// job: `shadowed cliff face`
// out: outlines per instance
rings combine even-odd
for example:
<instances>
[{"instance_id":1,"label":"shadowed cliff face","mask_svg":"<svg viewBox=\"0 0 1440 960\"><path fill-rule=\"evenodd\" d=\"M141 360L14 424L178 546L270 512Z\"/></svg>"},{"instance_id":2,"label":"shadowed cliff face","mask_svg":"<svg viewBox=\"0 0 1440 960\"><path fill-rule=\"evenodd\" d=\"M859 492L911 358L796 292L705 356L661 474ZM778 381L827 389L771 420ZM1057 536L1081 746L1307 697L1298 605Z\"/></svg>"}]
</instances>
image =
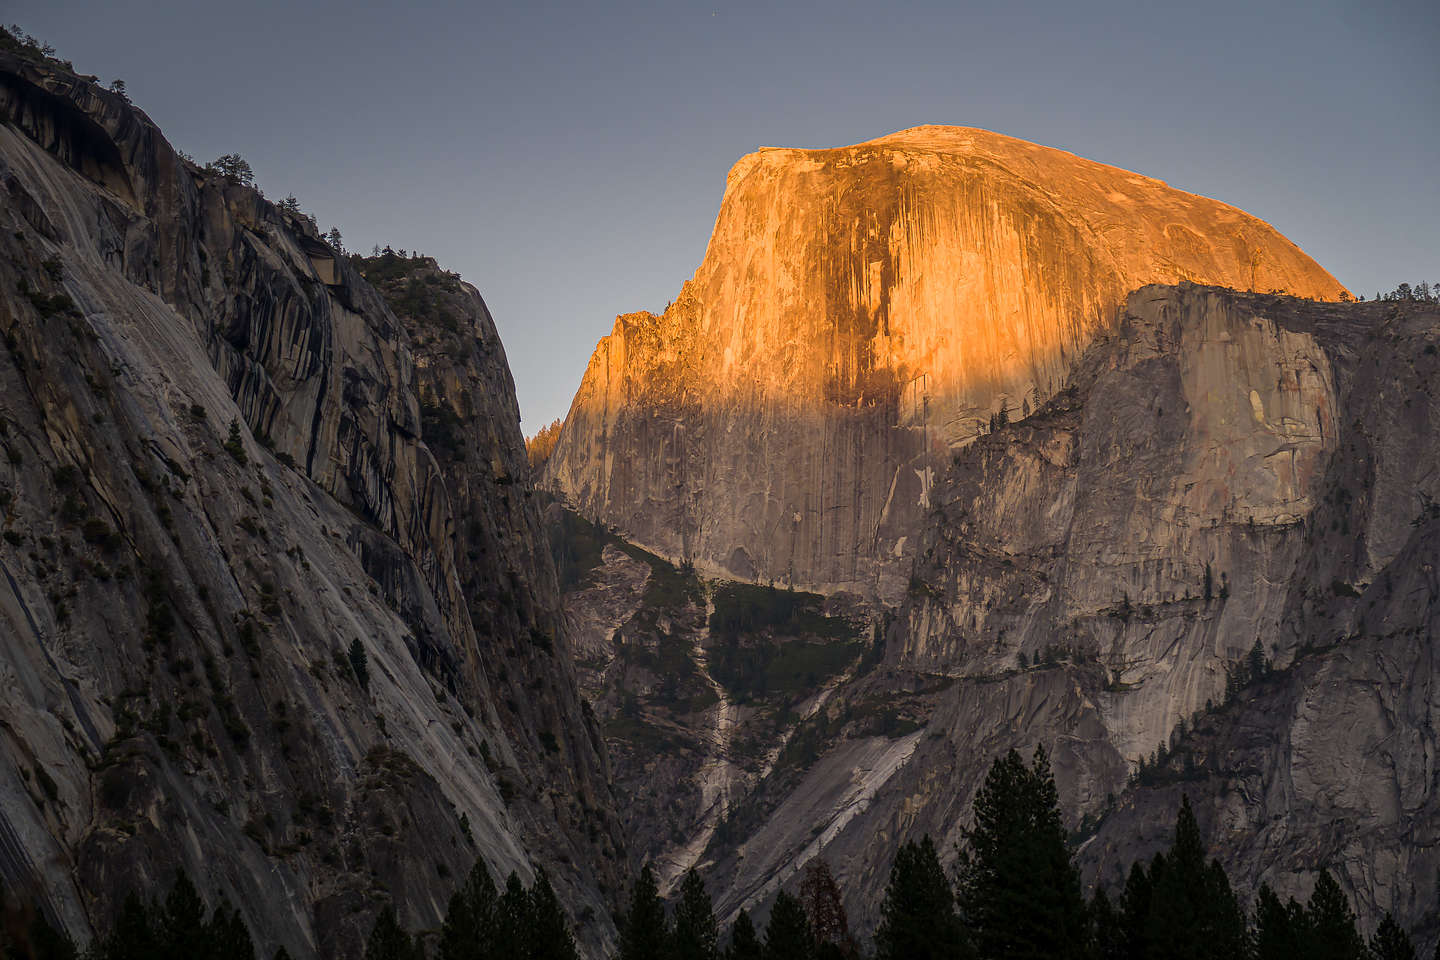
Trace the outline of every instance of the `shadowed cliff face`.
<instances>
[{"instance_id":1,"label":"shadowed cliff face","mask_svg":"<svg viewBox=\"0 0 1440 960\"><path fill-rule=\"evenodd\" d=\"M972 439L1002 407L1017 417L1051 396L1127 292L1146 283L1190 281L1332 299L1343 291L1331 276L1263 222L1216 201L1176 191L1155 180L984 131L924 126L860 145L832 150L767 149L743 158L733 169L705 261L664 315L623 315L596 348L546 472L546 480L586 514L606 520L653 548L718 573L898 596L933 480L949 447Z\"/></svg>"},{"instance_id":2,"label":"shadowed cliff face","mask_svg":"<svg viewBox=\"0 0 1440 960\"><path fill-rule=\"evenodd\" d=\"M357 956L375 910L391 899L409 927L434 927L454 886L479 856L500 875L546 865L592 951L610 936L608 913L625 867L599 731L578 697L552 569L532 500L512 383L494 325L477 292L422 260L386 273L383 297L304 220L279 211L256 192L183 162L140 110L66 70L0 55L0 313L5 349L0 359L0 727L0 878L83 939L130 889L159 890L183 866L212 903L222 895L240 909L266 955L283 943L294 956ZM360 683L351 644L366 652L368 685ZM436 292L430 299L407 297L411 283Z\"/></svg>"},{"instance_id":3,"label":"shadowed cliff face","mask_svg":"<svg viewBox=\"0 0 1440 960\"><path fill-rule=\"evenodd\" d=\"M1145 686L1168 690L1168 697L1150 699L1149 711L1165 706L1190 722L1172 742L1172 757L1141 786L1123 793L1079 855L1087 874L1114 886L1122 865L1158 850L1167 839L1181 794L1190 796L1209 844L1247 897L1266 881L1283 896L1307 897L1320 870L1328 867L1348 891L1368 929L1388 910L1427 950L1440 932L1435 883L1440 812L1435 786L1437 686L1436 636L1440 631L1440 479L1434 466L1440 462L1440 312L1433 304L1375 303L1338 308L1279 303L1263 311L1277 326L1313 340L1329 359L1335 417L1324 425L1329 453L1304 480L1308 504L1295 522L1256 520L1254 531L1232 519L1218 523L1211 544L1270 544L1265 551L1230 549L1232 591L1221 606L1219 648L1233 655L1238 642L1258 640L1275 665L1267 677L1244 686L1225 707L1188 713L1199 697L1176 688L1181 657L1166 657L1148 643L1134 647ZM1200 690L1217 704L1224 700L1223 678L1211 667Z\"/></svg>"},{"instance_id":4,"label":"shadowed cliff face","mask_svg":"<svg viewBox=\"0 0 1440 960\"><path fill-rule=\"evenodd\" d=\"M1064 386L1038 411L950 453L932 489L909 582L886 636L882 663L851 665L783 702L785 723L766 727L716 706L665 705L635 682L635 662L615 636L662 644L687 628L636 631L644 603L610 555L592 584L567 592L566 607L597 666L581 665L607 717L628 690L638 690L640 733L685 741L647 767L634 724L605 728L630 793L644 797L661 784L675 799L681 836L656 834L645 816L627 816L634 843L663 863L698 854L727 918L743 907L762 909L821 850L838 874L855 925L872 930L896 845L928 833L948 858L971 814L970 800L995 756L1041 743L1050 752L1069 825L1083 838L1086 878L1114 882L1118 868L1169 843L1180 791L1191 794L1215 849L1245 897L1262 881L1304 895L1322 863L1335 867L1370 927L1385 909L1412 928L1432 920L1436 812L1433 791L1434 636L1440 604L1434 553L1440 481L1440 316L1432 304L1334 304L1184 285L1138 289L1074 364ZM1281 672L1225 708L1227 675L1257 643ZM1127 777L1183 724L1188 733L1157 784L1128 789ZM693 670L703 684L719 649L713 636L695 633ZM872 607L860 615L883 627L886 614Z\"/></svg>"}]
</instances>

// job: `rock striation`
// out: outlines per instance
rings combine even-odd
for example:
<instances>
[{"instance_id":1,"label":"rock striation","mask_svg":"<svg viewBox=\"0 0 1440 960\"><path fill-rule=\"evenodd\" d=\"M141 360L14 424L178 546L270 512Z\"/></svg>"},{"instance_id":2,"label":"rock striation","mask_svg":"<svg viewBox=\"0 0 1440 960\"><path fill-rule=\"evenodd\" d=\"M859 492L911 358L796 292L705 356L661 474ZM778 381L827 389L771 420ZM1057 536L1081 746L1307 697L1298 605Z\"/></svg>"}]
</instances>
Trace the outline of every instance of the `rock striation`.
<instances>
[{"instance_id":1,"label":"rock striation","mask_svg":"<svg viewBox=\"0 0 1440 960\"><path fill-rule=\"evenodd\" d=\"M578 694L553 569L531 493L514 392L495 326L478 293L426 260L395 262L354 262L323 242L311 222L178 155L143 111L50 59L0 52L0 443L0 754L0 879L82 940L108 920L127 890L161 890L182 867L212 903L223 896L241 911L266 956L283 944L293 956L357 956L374 912L388 900L412 929L436 926L451 891L478 856L497 874L547 867L592 953L605 944L626 861L600 733Z\"/></svg>"},{"instance_id":2,"label":"rock striation","mask_svg":"<svg viewBox=\"0 0 1440 960\"><path fill-rule=\"evenodd\" d=\"M1213 846L1246 897L1264 880L1290 893L1306 893L1322 865L1334 867L1370 925L1387 909L1413 931L1432 923L1433 892L1418 880L1439 868L1430 838L1437 824L1428 771L1434 634L1440 622L1440 594L1432 574L1439 452L1432 425L1440 414L1440 309L1421 303L1326 304L1184 286L1143 288L1131 296L1112 333L1088 350L1067 390L1029 420L996 432L953 458L891 654L895 662L962 678L990 678L1026 700L1042 675L1066 676L1084 711L1058 725L1036 701L1019 706L995 740L1053 745L1060 786L1076 816L1100 831L1084 850L1091 877L1113 884L1120 865L1158 849L1183 791L1201 806ZM1257 656L1270 663L1271 678L1234 691L1232 676ZM1125 777L1159 749L1172 755L1131 790Z\"/></svg>"},{"instance_id":3,"label":"rock striation","mask_svg":"<svg viewBox=\"0 0 1440 960\"><path fill-rule=\"evenodd\" d=\"M1197 282L1331 300L1344 292L1331 276L1268 225L1230 206L1168 187L1160 181L984 130L929 126L831 150L763 149L734 165L704 262L665 313L623 315L593 354L545 473L545 481L587 516L610 523L640 544L719 576L848 590L894 600L903 592L914 545L948 451L984 432L997 414L1018 418L1037 408L1065 383L1072 363L1110 323L1127 292L1150 282Z\"/></svg>"},{"instance_id":4,"label":"rock striation","mask_svg":"<svg viewBox=\"0 0 1440 960\"><path fill-rule=\"evenodd\" d=\"M682 836L654 836L643 818L628 819L635 845L664 863L705 840L699 863L721 896L721 917L765 907L819 853L834 867L856 927L872 930L895 846L928 833L948 857L970 817L970 800L995 755L1046 745L1090 882L1117 883L1117 870L1167 844L1182 791L1195 803L1210 842L1245 898L1265 879L1283 893L1305 895L1322 865L1335 869L1370 930L1385 909L1429 943L1439 931L1433 907L1437 818L1433 788L1434 638L1440 623L1435 531L1440 518L1440 309L1425 303L1327 303L1184 284L1139 288L1073 364L1063 386L1037 410L949 453L934 484L904 596L896 608L857 606L884 638L882 650L807 688L750 702L731 738L705 736L720 727L720 703L704 711L667 709L635 682L635 661L612 640L617 628L631 638L644 605L611 554L589 583L567 592L566 608L598 655L581 673L607 717L635 690L649 730L606 725L618 770L638 797L662 779L685 805ZM698 797L721 760L732 765L719 825ZM660 733L686 742L649 768L635 744ZM711 635L695 636L695 672L712 676L720 646ZM1257 644L1270 673L1234 689Z\"/></svg>"}]
</instances>

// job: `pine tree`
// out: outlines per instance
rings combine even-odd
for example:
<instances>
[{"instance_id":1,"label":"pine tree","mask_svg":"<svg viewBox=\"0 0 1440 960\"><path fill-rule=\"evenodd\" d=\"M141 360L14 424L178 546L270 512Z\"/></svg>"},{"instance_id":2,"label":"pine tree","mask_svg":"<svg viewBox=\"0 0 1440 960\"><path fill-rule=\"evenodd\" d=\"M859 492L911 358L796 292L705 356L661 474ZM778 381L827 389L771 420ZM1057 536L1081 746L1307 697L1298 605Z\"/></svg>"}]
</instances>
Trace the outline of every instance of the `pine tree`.
<instances>
[{"instance_id":1,"label":"pine tree","mask_svg":"<svg viewBox=\"0 0 1440 960\"><path fill-rule=\"evenodd\" d=\"M494 931L497 892L483 860L477 860L466 879L452 896L442 925L438 949L438 960L485 960L493 956L492 943Z\"/></svg>"},{"instance_id":2,"label":"pine tree","mask_svg":"<svg viewBox=\"0 0 1440 960\"><path fill-rule=\"evenodd\" d=\"M233 418L229 427L228 438L222 446L239 465L244 466L248 463L248 459L241 435L238 420Z\"/></svg>"},{"instance_id":3,"label":"pine tree","mask_svg":"<svg viewBox=\"0 0 1440 960\"><path fill-rule=\"evenodd\" d=\"M1387 911L1384 915L1375 935L1370 942L1370 956L1375 960L1416 960L1415 950L1409 937L1396 921L1391 913Z\"/></svg>"},{"instance_id":4,"label":"pine tree","mask_svg":"<svg viewBox=\"0 0 1440 960\"><path fill-rule=\"evenodd\" d=\"M247 185L253 184L254 178L253 170L245 159L238 154L224 154L206 167L216 171L232 182Z\"/></svg>"},{"instance_id":5,"label":"pine tree","mask_svg":"<svg viewBox=\"0 0 1440 960\"><path fill-rule=\"evenodd\" d=\"M731 927L730 943L726 953L726 960L763 960L764 953L763 947L747 911L742 910Z\"/></svg>"},{"instance_id":6,"label":"pine tree","mask_svg":"<svg viewBox=\"0 0 1440 960\"><path fill-rule=\"evenodd\" d=\"M248 928L238 910L230 908L223 900L215 909L206 928L205 935L208 945L207 960L255 960L255 950Z\"/></svg>"},{"instance_id":7,"label":"pine tree","mask_svg":"<svg viewBox=\"0 0 1440 960\"><path fill-rule=\"evenodd\" d=\"M907 842L896 853L881 908L881 921L875 935L876 960L948 960L971 953L955 907L954 893L939 863L933 844L927 834L919 843Z\"/></svg>"},{"instance_id":8,"label":"pine tree","mask_svg":"<svg viewBox=\"0 0 1440 960\"><path fill-rule=\"evenodd\" d=\"M151 960L162 955L162 945L155 929L150 910L133 890L126 897L109 935L104 940L99 954L105 960Z\"/></svg>"},{"instance_id":9,"label":"pine tree","mask_svg":"<svg viewBox=\"0 0 1440 960\"><path fill-rule=\"evenodd\" d=\"M531 909L530 896L516 872L512 871L507 878L505 888L497 903L494 915L492 950L495 957L527 957L530 949L529 937L531 925Z\"/></svg>"},{"instance_id":10,"label":"pine tree","mask_svg":"<svg viewBox=\"0 0 1440 960\"><path fill-rule=\"evenodd\" d=\"M1265 679L1268 670L1268 666L1261 641L1257 638L1248 655L1248 678L1250 683L1257 683Z\"/></svg>"},{"instance_id":11,"label":"pine tree","mask_svg":"<svg viewBox=\"0 0 1440 960\"><path fill-rule=\"evenodd\" d=\"M369 683L368 658L363 644L357 636L352 641L348 653L348 658L357 681L363 690L368 691Z\"/></svg>"},{"instance_id":12,"label":"pine tree","mask_svg":"<svg viewBox=\"0 0 1440 960\"><path fill-rule=\"evenodd\" d=\"M1144 929L1144 942L1147 955L1175 959L1242 956L1246 947L1245 919L1218 861L1207 865L1198 826L1187 798L1183 798L1177 821L1175 837L1168 855L1156 857L1149 872L1150 906Z\"/></svg>"},{"instance_id":13,"label":"pine tree","mask_svg":"<svg viewBox=\"0 0 1440 960\"><path fill-rule=\"evenodd\" d=\"M543 868L538 871L529 893L530 917L528 939L530 960L577 960L577 950L566 916Z\"/></svg>"},{"instance_id":14,"label":"pine tree","mask_svg":"<svg viewBox=\"0 0 1440 960\"><path fill-rule=\"evenodd\" d=\"M205 922L205 904L183 869L178 873L159 913L159 934L165 951L177 956L201 956L208 939Z\"/></svg>"},{"instance_id":15,"label":"pine tree","mask_svg":"<svg viewBox=\"0 0 1440 960\"><path fill-rule=\"evenodd\" d=\"M1146 943L1147 929L1152 899L1152 887L1149 875L1143 863L1137 861L1132 864L1120 902L1120 913L1124 947L1124 956L1133 960L1139 960L1147 956ZM1164 853L1156 855L1151 864L1163 862Z\"/></svg>"},{"instance_id":16,"label":"pine tree","mask_svg":"<svg viewBox=\"0 0 1440 960\"><path fill-rule=\"evenodd\" d=\"M1090 924L1092 932L1092 954L1095 960L1123 960L1127 957L1125 930L1121 915L1112 904L1103 888L1097 888L1090 904Z\"/></svg>"},{"instance_id":17,"label":"pine tree","mask_svg":"<svg viewBox=\"0 0 1440 960\"><path fill-rule=\"evenodd\" d=\"M959 903L981 958L1079 958L1084 954L1087 937L1087 912L1059 813L1058 795L1045 751L1038 746L1030 769L1014 749L995 762L975 798L973 826L965 832L959 871Z\"/></svg>"},{"instance_id":18,"label":"pine tree","mask_svg":"<svg viewBox=\"0 0 1440 960\"><path fill-rule=\"evenodd\" d=\"M364 954L364 960L416 960L417 951L408 933L401 927L393 905L387 904L378 914L367 941Z\"/></svg>"},{"instance_id":19,"label":"pine tree","mask_svg":"<svg viewBox=\"0 0 1440 960\"><path fill-rule=\"evenodd\" d=\"M829 956L853 957L858 954L858 947L848 929L848 919L841 894L827 861L818 855L805 866L801 886L801 899L813 930L818 953Z\"/></svg>"},{"instance_id":20,"label":"pine tree","mask_svg":"<svg viewBox=\"0 0 1440 960\"><path fill-rule=\"evenodd\" d=\"M1299 908L1292 899L1290 910L1285 907L1268 884L1262 884L1257 895L1253 939L1254 960L1288 960L1299 955L1299 943L1293 919Z\"/></svg>"},{"instance_id":21,"label":"pine tree","mask_svg":"<svg viewBox=\"0 0 1440 960\"><path fill-rule=\"evenodd\" d=\"M1302 944L1302 951L1308 960L1363 960L1366 952L1365 945L1356 927L1355 918L1347 898L1328 870L1322 870L1305 911L1308 924Z\"/></svg>"},{"instance_id":22,"label":"pine tree","mask_svg":"<svg viewBox=\"0 0 1440 960\"><path fill-rule=\"evenodd\" d=\"M800 901L782 889L777 895L766 930L764 954L765 960L812 960L815 947L813 933Z\"/></svg>"},{"instance_id":23,"label":"pine tree","mask_svg":"<svg viewBox=\"0 0 1440 960\"><path fill-rule=\"evenodd\" d=\"M642 869L632 891L629 908L621 923L619 960L664 960L668 955L670 936L663 906L659 898L653 871L647 863Z\"/></svg>"},{"instance_id":24,"label":"pine tree","mask_svg":"<svg viewBox=\"0 0 1440 960\"><path fill-rule=\"evenodd\" d=\"M696 871L690 869L682 882L680 903L676 906L672 956L688 960L718 960L718 930L711 899Z\"/></svg>"}]
</instances>

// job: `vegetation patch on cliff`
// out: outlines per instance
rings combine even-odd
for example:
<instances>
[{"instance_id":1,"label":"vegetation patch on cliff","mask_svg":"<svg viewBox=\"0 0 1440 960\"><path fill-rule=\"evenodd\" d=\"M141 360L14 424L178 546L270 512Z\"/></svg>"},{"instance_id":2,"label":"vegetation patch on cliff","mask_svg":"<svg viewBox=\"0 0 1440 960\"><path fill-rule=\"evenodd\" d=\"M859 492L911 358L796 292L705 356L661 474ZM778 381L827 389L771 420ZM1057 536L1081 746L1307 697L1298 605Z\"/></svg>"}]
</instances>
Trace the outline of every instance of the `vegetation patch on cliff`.
<instances>
[{"instance_id":1,"label":"vegetation patch on cliff","mask_svg":"<svg viewBox=\"0 0 1440 960\"><path fill-rule=\"evenodd\" d=\"M824 615L821 595L746 584L729 582L716 585L713 596L714 610L709 621L711 641L718 647L712 656L712 676L733 695L741 699L812 691L864 654L859 628L846 618Z\"/></svg>"}]
</instances>

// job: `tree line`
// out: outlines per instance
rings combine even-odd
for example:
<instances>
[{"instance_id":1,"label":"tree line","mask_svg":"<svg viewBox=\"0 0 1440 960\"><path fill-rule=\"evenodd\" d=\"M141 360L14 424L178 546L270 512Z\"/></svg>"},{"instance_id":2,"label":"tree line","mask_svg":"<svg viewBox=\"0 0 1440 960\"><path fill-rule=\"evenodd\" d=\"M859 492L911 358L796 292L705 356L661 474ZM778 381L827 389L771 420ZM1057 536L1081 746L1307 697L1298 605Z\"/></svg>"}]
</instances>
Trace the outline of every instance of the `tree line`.
<instances>
[{"instance_id":1,"label":"tree line","mask_svg":"<svg viewBox=\"0 0 1440 960\"><path fill-rule=\"evenodd\" d=\"M1384 293L1376 292L1375 301L1414 301L1430 303L1440 302L1440 281L1433 285L1423 281L1413 286L1407 283L1400 283L1394 290Z\"/></svg>"},{"instance_id":2,"label":"tree line","mask_svg":"<svg viewBox=\"0 0 1440 960\"><path fill-rule=\"evenodd\" d=\"M222 901L209 915L202 897L182 869L166 896L148 902L133 892L126 897L108 932L98 936L83 953L66 934L55 929L34 906L6 898L0 889L0 957L4 960L256 960L257 953L248 927L238 912ZM579 960L566 915L542 868L528 889L512 871L502 891L497 889L483 863L479 861L452 896L438 936L432 936L434 953L427 952L424 938L414 937L402 927L392 904L382 907L364 946L364 960L484 960L504 958L543 960ZM273 954L273 960L291 960L283 946Z\"/></svg>"},{"instance_id":3,"label":"tree line","mask_svg":"<svg viewBox=\"0 0 1440 960\"><path fill-rule=\"evenodd\" d=\"M1014 750L994 762L975 798L972 824L962 832L954 871L948 875L929 836L900 845L893 861L873 941L867 951L850 930L840 888L823 856L812 859L802 871L797 893L779 889L763 929L743 909L723 934L705 883L693 869L683 877L675 904L667 908L650 865L641 868L617 921L618 960L1085 960L1417 960L1413 942L1391 915L1385 914L1367 941L1334 875L1323 869L1307 901L1283 900L1265 883L1249 911L1240 903L1219 860L1208 859L1189 799L1182 800L1170 848L1132 866L1121 890L1100 887L1087 900L1060 816L1057 791L1047 755L1038 747L1029 765ZM543 868L527 887L513 871L499 889L480 860L452 895L441 928L416 937L404 928L391 904L379 912L364 947L363 960L579 960L567 915ZM0 954L6 960L154 960L256 960L252 939L240 914L223 902L211 912L183 871L165 898L147 903L134 893L126 898L110 929L83 954L38 912L0 900ZM283 947L274 960L289 960Z\"/></svg>"},{"instance_id":4,"label":"tree line","mask_svg":"<svg viewBox=\"0 0 1440 960\"><path fill-rule=\"evenodd\" d=\"M526 454L533 474L538 475L553 452L558 440L562 422L557 418L539 429L534 435L525 439Z\"/></svg>"},{"instance_id":5,"label":"tree line","mask_svg":"<svg viewBox=\"0 0 1440 960\"><path fill-rule=\"evenodd\" d=\"M1262 885L1250 912L1240 903L1220 862L1208 858L1188 798L1181 802L1171 846L1146 862L1134 862L1122 889L1111 892L1101 887L1086 899L1059 814L1058 795L1045 751L1038 748L1029 766L1015 750L995 761L975 799L973 824L963 832L954 873L948 876L929 836L903 844L896 852L870 954L863 953L848 928L838 889L823 858L807 864L798 898L781 889L762 934L745 911L738 914L722 950L705 888L693 871L686 877L672 921L668 921L649 868L642 870L621 921L618 960L836 960L866 956L881 960L1303 960L1416 960L1409 936L1387 912L1367 941L1348 900L1330 872L1323 869L1307 902L1282 901L1268 884Z\"/></svg>"},{"instance_id":6,"label":"tree line","mask_svg":"<svg viewBox=\"0 0 1440 960\"><path fill-rule=\"evenodd\" d=\"M0 890L0 956L8 960L137 960L169 960L182 957L197 960L256 960L251 934L239 912L222 901L210 913L196 888L183 870L178 873L166 897L148 902L132 891L124 900L108 932L97 937L83 953L69 936L51 926L41 911L26 903L11 900ZM289 955L282 947L274 956L276 960L289 960Z\"/></svg>"}]
</instances>

